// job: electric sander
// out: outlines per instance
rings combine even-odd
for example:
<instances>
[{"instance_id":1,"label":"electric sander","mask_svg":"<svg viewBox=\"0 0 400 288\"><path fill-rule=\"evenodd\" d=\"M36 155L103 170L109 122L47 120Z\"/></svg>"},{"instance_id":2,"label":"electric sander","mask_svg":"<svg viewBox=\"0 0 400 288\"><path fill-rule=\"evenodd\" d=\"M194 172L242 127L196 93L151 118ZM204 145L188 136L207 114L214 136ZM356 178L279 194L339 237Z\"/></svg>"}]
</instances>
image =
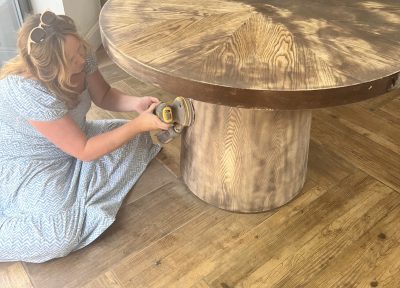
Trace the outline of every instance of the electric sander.
<instances>
[{"instance_id":1,"label":"electric sander","mask_svg":"<svg viewBox=\"0 0 400 288\"><path fill-rule=\"evenodd\" d=\"M194 110L193 105L190 99L182 97L175 98L171 104L163 102L159 103L154 110L154 114L158 116L161 121L168 124L173 124L168 130L162 131L156 134L159 141L164 144L168 143L181 134L183 130L183 128L192 125L194 121Z\"/></svg>"}]
</instances>

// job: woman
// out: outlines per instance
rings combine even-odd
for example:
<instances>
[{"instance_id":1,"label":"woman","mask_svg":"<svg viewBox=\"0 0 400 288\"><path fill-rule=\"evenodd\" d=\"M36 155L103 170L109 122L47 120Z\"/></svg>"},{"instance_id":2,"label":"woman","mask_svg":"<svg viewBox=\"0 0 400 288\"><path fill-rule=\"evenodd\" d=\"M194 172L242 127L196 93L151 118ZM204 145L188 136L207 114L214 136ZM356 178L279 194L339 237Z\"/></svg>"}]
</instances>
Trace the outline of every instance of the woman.
<instances>
[{"instance_id":1,"label":"woman","mask_svg":"<svg viewBox=\"0 0 400 288\"><path fill-rule=\"evenodd\" d=\"M160 150L159 146L153 144L147 130L168 129L168 125L162 122L152 113L159 100L153 97L136 97L125 95L107 84L97 69L96 62L86 43L79 35L71 18L47 11L42 14L31 16L23 25L18 34L19 55L3 67L0 73L0 261L14 261L43 262L53 258L65 256L72 251L82 248L94 240L111 225L124 198L150 162ZM138 111L140 115L131 121L116 120L86 121L86 116L92 101L101 108L116 111Z\"/></svg>"}]
</instances>

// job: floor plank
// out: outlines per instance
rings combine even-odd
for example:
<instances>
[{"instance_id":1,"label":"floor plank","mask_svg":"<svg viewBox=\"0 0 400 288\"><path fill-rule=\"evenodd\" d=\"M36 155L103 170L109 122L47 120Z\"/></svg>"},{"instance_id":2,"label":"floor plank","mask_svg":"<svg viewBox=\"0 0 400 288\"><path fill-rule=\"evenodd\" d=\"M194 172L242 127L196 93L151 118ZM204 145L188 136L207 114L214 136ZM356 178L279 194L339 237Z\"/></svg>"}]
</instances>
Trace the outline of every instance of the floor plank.
<instances>
[{"instance_id":1,"label":"floor plank","mask_svg":"<svg viewBox=\"0 0 400 288\"><path fill-rule=\"evenodd\" d=\"M105 273L99 277L93 280L84 286L82 287L85 288L121 288L124 286L121 286L118 280L115 275L111 272L107 272Z\"/></svg>"},{"instance_id":2,"label":"floor plank","mask_svg":"<svg viewBox=\"0 0 400 288\"><path fill-rule=\"evenodd\" d=\"M181 182L175 181L164 186L143 197L129 205L122 207L115 223L98 239L90 245L63 258L40 264L26 264L27 270L35 287L79 287L106 272L107 268L116 264L127 256L145 248L202 213L207 205L193 196Z\"/></svg>"},{"instance_id":3,"label":"floor plank","mask_svg":"<svg viewBox=\"0 0 400 288\"><path fill-rule=\"evenodd\" d=\"M149 194L155 190L158 189L167 184L175 181L176 177L163 166L158 160L154 159L149 165L146 169L146 173L144 173L129 193L124 201L123 205L128 205L141 198Z\"/></svg>"},{"instance_id":4,"label":"floor plank","mask_svg":"<svg viewBox=\"0 0 400 288\"><path fill-rule=\"evenodd\" d=\"M386 112L391 115L397 118L398 119L400 119L400 96L397 97L397 98L392 101L391 101L388 103L387 103L381 107L381 110Z\"/></svg>"},{"instance_id":5,"label":"floor plank","mask_svg":"<svg viewBox=\"0 0 400 288\"><path fill-rule=\"evenodd\" d=\"M316 272L324 267L324 263L341 251L341 247L351 244L351 239L343 242L342 235L348 230L353 233L352 227L358 227L358 230L369 228L372 222L378 221L386 212L382 207L383 203L390 205L389 211L400 202L400 195L363 173L357 173L342 181L340 185L336 186L308 205L303 210L287 218L285 211L280 211L269 218L242 240L247 245L236 245L235 249L221 255L216 255L208 261L221 268L210 273L204 278L211 287L217 287L222 283L226 283L229 287L244 286L256 283L260 288L265 282L271 287L296 287L302 284L305 278L310 277ZM358 217L360 213L353 215L351 211L370 211L376 212L369 221ZM246 278L255 272L257 276L250 280ZM258 241L252 241L255 235L259 236ZM377 202L381 203L378 207L371 209ZM374 215L380 216L375 220Z\"/></svg>"},{"instance_id":6,"label":"floor plank","mask_svg":"<svg viewBox=\"0 0 400 288\"><path fill-rule=\"evenodd\" d=\"M124 286L131 287L189 287L201 281L204 276L211 271L221 269L218 262L214 263L209 261L237 248L238 242L244 245L242 237L250 231L258 231L255 227L279 211L275 210L266 213L250 214L240 214L228 212L208 206L207 211L186 225L181 227L152 246L145 249L139 253L126 258L112 270ZM324 191L317 187L314 182L308 181L303 194L294 201L282 207L283 211L288 211L288 218L293 213L300 213L304 207L322 195ZM253 233L250 242L257 241L258 237L257 233Z\"/></svg>"},{"instance_id":7,"label":"floor plank","mask_svg":"<svg viewBox=\"0 0 400 288\"><path fill-rule=\"evenodd\" d=\"M156 157L159 161L173 173L176 177L180 177L181 174L180 169L180 162L181 140L181 136L178 136L169 143L164 145L163 144L163 149L161 151Z\"/></svg>"},{"instance_id":8,"label":"floor plank","mask_svg":"<svg viewBox=\"0 0 400 288\"><path fill-rule=\"evenodd\" d=\"M387 105L395 99L399 97L400 95L400 90L398 89L397 89L380 96L376 97L354 104L352 104L361 107L359 108L369 109L372 111L376 110L382 107L383 106Z\"/></svg>"},{"instance_id":9,"label":"floor plank","mask_svg":"<svg viewBox=\"0 0 400 288\"><path fill-rule=\"evenodd\" d=\"M337 154L351 163L359 169L367 173L400 193L400 155L380 145L364 136L357 133L353 130L347 127L331 116L326 112L320 111L314 114L311 135L312 139L329 150Z\"/></svg>"},{"instance_id":10,"label":"floor plank","mask_svg":"<svg viewBox=\"0 0 400 288\"><path fill-rule=\"evenodd\" d=\"M313 278L306 287L373 287L399 287L400 280L397 276L400 269L400 261L398 261L400 254L400 232L398 219L400 219L400 206L397 206L391 211L383 209L388 215L381 220L370 230L346 248L341 254L334 258L324 270ZM364 216L364 220L368 220L372 218L372 214L368 213Z\"/></svg>"},{"instance_id":11,"label":"floor plank","mask_svg":"<svg viewBox=\"0 0 400 288\"><path fill-rule=\"evenodd\" d=\"M343 179L353 173L356 172L357 168L343 158L336 154L326 149L321 145L312 140L310 142L310 148L308 158L308 164L307 179L311 179L321 187L328 188L336 185Z\"/></svg>"},{"instance_id":12,"label":"floor plank","mask_svg":"<svg viewBox=\"0 0 400 288\"><path fill-rule=\"evenodd\" d=\"M267 262L248 277L237 284L239 286L264 287L265 282L271 287L294 287L299 286L303 287L320 274L326 271L327 275L322 284L334 279L330 273L331 263L335 259L345 258L344 254L351 254L354 252L348 248L356 246L362 236L400 205L400 195L379 182L370 178L365 181L366 185L361 185L355 188L353 193L357 194L356 201L353 205L342 211L341 215L333 220L328 220L329 216L324 218L322 221L326 225L308 241L301 241L284 248L285 252L281 262L274 259L271 263ZM313 229L301 237L308 238L308 234L314 234ZM342 266L349 270L352 262L346 262L349 264ZM345 286L335 284L331 287L341 287ZM356 278L356 274L352 271L353 278ZM299 242L304 244L304 246L298 246ZM310 285L310 287L324 287L322 286L314 286Z\"/></svg>"},{"instance_id":13,"label":"floor plank","mask_svg":"<svg viewBox=\"0 0 400 288\"><path fill-rule=\"evenodd\" d=\"M358 108L354 105L347 105L347 106L331 108L323 111L340 123L361 135L362 135L376 143L400 155L400 146L397 144L400 143L400 121L393 121L387 117L383 118L379 115L368 110ZM390 104L393 104L397 101L391 101Z\"/></svg>"},{"instance_id":14,"label":"floor plank","mask_svg":"<svg viewBox=\"0 0 400 288\"><path fill-rule=\"evenodd\" d=\"M203 280L200 281L192 286L190 287L193 288L210 288L210 286Z\"/></svg>"},{"instance_id":15,"label":"floor plank","mask_svg":"<svg viewBox=\"0 0 400 288\"><path fill-rule=\"evenodd\" d=\"M29 288L33 287L30 281L29 277L24 268L21 262L12 262L14 263L6 264L2 264L0 267L0 287L3 288L17 288L15 287L22 288Z\"/></svg>"},{"instance_id":16,"label":"floor plank","mask_svg":"<svg viewBox=\"0 0 400 288\"><path fill-rule=\"evenodd\" d=\"M114 119L114 116L110 113L109 112L104 110L92 103L91 107L86 116L87 120L91 121L94 120L110 119Z\"/></svg>"}]
</instances>

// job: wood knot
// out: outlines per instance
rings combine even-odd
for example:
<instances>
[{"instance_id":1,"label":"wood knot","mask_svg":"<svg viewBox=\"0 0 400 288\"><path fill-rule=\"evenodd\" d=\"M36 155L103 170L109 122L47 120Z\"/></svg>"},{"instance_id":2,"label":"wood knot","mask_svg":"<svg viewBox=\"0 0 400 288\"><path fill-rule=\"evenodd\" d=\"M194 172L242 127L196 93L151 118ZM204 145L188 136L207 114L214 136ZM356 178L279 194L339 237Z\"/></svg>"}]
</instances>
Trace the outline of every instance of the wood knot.
<instances>
[{"instance_id":1,"label":"wood knot","mask_svg":"<svg viewBox=\"0 0 400 288\"><path fill-rule=\"evenodd\" d=\"M378 281L374 280L375 281L370 282L370 286L373 287L378 287L378 283L379 285Z\"/></svg>"},{"instance_id":2,"label":"wood knot","mask_svg":"<svg viewBox=\"0 0 400 288\"><path fill-rule=\"evenodd\" d=\"M384 240L386 239L386 235L384 233L380 233L378 236L379 239Z\"/></svg>"}]
</instances>

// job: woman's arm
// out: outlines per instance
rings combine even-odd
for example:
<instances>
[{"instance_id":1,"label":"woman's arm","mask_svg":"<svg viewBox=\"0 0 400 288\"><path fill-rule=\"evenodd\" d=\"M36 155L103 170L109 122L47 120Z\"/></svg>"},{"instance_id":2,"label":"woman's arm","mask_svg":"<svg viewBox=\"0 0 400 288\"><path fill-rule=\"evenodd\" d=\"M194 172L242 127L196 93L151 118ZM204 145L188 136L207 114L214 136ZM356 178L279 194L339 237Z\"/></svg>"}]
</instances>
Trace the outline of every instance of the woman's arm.
<instances>
[{"instance_id":1,"label":"woman's arm","mask_svg":"<svg viewBox=\"0 0 400 288\"><path fill-rule=\"evenodd\" d=\"M159 129L168 129L169 125L161 122L152 112L157 104L153 104L150 108L129 122L113 130L95 136L88 139L71 117L67 115L57 120L51 121L37 121L29 120L29 123L51 142L66 153L83 161L92 161L117 149L141 132Z\"/></svg>"},{"instance_id":2,"label":"woman's arm","mask_svg":"<svg viewBox=\"0 0 400 288\"><path fill-rule=\"evenodd\" d=\"M160 101L156 98L152 97L145 97L146 99L142 97L130 96L125 94L119 90L110 86L104 79L100 72L98 70L91 74L87 77L89 93L93 102L99 107L109 111L126 112L136 111L140 113L147 109L152 103L157 103ZM148 101L146 103L142 103L144 99Z\"/></svg>"}]
</instances>

